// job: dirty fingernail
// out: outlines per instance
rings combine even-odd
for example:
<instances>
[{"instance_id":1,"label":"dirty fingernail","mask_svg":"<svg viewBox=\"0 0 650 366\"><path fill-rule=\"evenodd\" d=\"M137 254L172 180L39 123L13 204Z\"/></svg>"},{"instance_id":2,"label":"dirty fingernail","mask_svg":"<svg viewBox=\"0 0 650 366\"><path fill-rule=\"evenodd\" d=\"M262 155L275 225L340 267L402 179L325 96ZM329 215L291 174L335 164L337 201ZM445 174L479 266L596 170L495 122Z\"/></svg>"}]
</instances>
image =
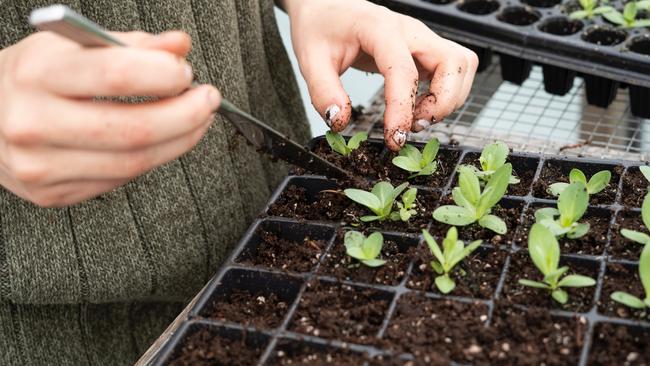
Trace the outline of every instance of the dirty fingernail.
<instances>
[{"instance_id":1,"label":"dirty fingernail","mask_svg":"<svg viewBox=\"0 0 650 366\"><path fill-rule=\"evenodd\" d=\"M406 141L406 136L407 136L406 132L401 130L397 130L393 135L392 138L395 143L400 146L403 146Z\"/></svg>"},{"instance_id":2,"label":"dirty fingernail","mask_svg":"<svg viewBox=\"0 0 650 366\"><path fill-rule=\"evenodd\" d=\"M333 119L337 116L340 111L340 109L337 105L333 104L328 107L325 112L325 121L328 127L332 128L332 123Z\"/></svg>"}]
</instances>

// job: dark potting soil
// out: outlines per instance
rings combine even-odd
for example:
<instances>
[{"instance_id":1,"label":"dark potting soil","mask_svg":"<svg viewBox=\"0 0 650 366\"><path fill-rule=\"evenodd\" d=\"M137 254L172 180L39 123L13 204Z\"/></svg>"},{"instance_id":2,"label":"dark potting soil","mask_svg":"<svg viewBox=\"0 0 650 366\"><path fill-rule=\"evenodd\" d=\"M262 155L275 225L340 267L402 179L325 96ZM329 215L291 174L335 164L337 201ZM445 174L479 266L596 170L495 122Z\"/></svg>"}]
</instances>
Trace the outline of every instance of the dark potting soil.
<instances>
[{"instance_id":1,"label":"dark potting soil","mask_svg":"<svg viewBox=\"0 0 650 366\"><path fill-rule=\"evenodd\" d=\"M234 289L229 295L213 302L205 312L204 317L214 319L239 323L245 325L250 325L259 328L273 328L279 326L287 312L289 304L279 299L277 295L273 293L267 296L252 293L244 289Z\"/></svg>"},{"instance_id":2,"label":"dark potting soil","mask_svg":"<svg viewBox=\"0 0 650 366\"><path fill-rule=\"evenodd\" d=\"M324 274L331 275L341 280L350 280L358 282L372 283L393 286L398 285L402 280L409 265L411 256L407 253L412 249L408 248L402 248L394 241L385 238L381 253L380 258L387 261L384 265L377 267L368 267L347 255L344 243L344 234L342 231L337 237L333 247L325 257L325 259L318 271ZM414 239L413 247L417 246L417 239Z\"/></svg>"},{"instance_id":3,"label":"dark potting soil","mask_svg":"<svg viewBox=\"0 0 650 366\"><path fill-rule=\"evenodd\" d=\"M569 174L572 168L579 168L584 172L588 179L594 174L601 170L610 170L611 174L610 184L600 192L590 197L590 204L597 205L613 204L616 198L616 194L618 190L618 183L621 175L624 169L622 166L616 166L612 168L608 166L600 167L602 166L584 164L580 165L575 163L569 164L561 164L565 162L547 161L544 166L536 183L533 189L534 196L539 198L554 199L558 199L547 192L549 186L554 183L561 182L569 182Z\"/></svg>"},{"instance_id":4,"label":"dark potting soil","mask_svg":"<svg viewBox=\"0 0 650 366\"><path fill-rule=\"evenodd\" d=\"M350 154L346 156L342 155L337 152L332 150L328 144L326 139L321 139L317 144L313 152L324 158L330 162L356 175L367 178L373 179L378 177L383 169L383 163L381 158L383 149L381 145L371 143L367 141L362 142L357 149L353 150Z\"/></svg>"},{"instance_id":5,"label":"dark potting soil","mask_svg":"<svg viewBox=\"0 0 650 366\"><path fill-rule=\"evenodd\" d=\"M560 309L579 312L585 312L592 308L595 286L580 288L565 288L569 296L567 303L563 305L553 299L549 291L542 289L533 288L519 284L518 279L527 279L536 281L540 281L544 278L541 273L534 265L528 255L527 250L522 250L512 255L508 272L502 292L503 298L515 304L519 304L547 308ZM560 258L560 266L568 265L570 269L565 275L572 274L578 274L597 279L597 263Z\"/></svg>"},{"instance_id":6,"label":"dark potting soil","mask_svg":"<svg viewBox=\"0 0 650 366\"><path fill-rule=\"evenodd\" d=\"M587 234L577 239L561 238L558 239L562 254L569 254L602 255L606 246L610 221L611 223L611 212L605 209L588 209L584 216L579 222L590 224L590 228ZM519 231L515 240L515 244L522 248L527 248L528 242L528 234L535 221L534 215L537 210L544 207L554 207L551 205L542 205L531 205L527 210L524 216L524 224L521 230Z\"/></svg>"},{"instance_id":7,"label":"dark potting soil","mask_svg":"<svg viewBox=\"0 0 650 366\"><path fill-rule=\"evenodd\" d=\"M322 346L316 346L301 342L293 342L285 340L286 341L280 341L274 352L273 357L266 365L299 365L308 366L331 365L361 365L369 358L365 355L343 349L339 349Z\"/></svg>"},{"instance_id":8,"label":"dark potting soil","mask_svg":"<svg viewBox=\"0 0 650 366\"><path fill-rule=\"evenodd\" d=\"M520 218L524 205L523 201L510 200L506 201L503 200L492 208L491 214L497 216L505 221L508 231L505 235L501 235L482 227L476 223L458 228L459 236L460 240L483 240L484 243L490 243L496 245L507 245L514 239L516 230L520 223ZM430 232L433 236L444 237L451 226L434 220ZM453 200L449 196L441 200L440 205L454 205Z\"/></svg>"},{"instance_id":9,"label":"dark potting soil","mask_svg":"<svg viewBox=\"0 0 650 366\"><path fill-rule=\"evenodd\" d=\"M612 227L612 237L608 254L616 259L626 259L634 261L638 261L643 248L642 244L633 241L626 238L620 233L621 229L626 229L649 233L649 231L644 224L640 212L631 211L627 210L623 210L618 213L615 224Z\"/></svg>"},{"instance_id":10,"label":"dark potting soil","mask_svg":"<svg viewBox=\"0 0 650 366\"><path fill-rule=\"evenodd\" d=\"M641 207L644 198L647 193L650 182L647 181L641 172L638 167L630 167L624 176L623 180L621 201L623 205L630 207Z\"/></svg>"},{"instance_id":11,"label":"dark potting soil","mask_svg":"<svg viewBox=\"0 0 650 366\"><path fill-rule=\"evenodd\" d=\"M490 299L494 293L501 273L502 268L508 253L502 250L480 247L473 254L466 258L452 271L451 276L457 284L450 295L468 297L480 299ZM407 287L412 289L440 294L434 282L435 278L438 274L434 272L430 264L434 257L427 246L423 245L417 249L416 258L412 272L407 282ZM443 243L438 243L441 247Z\"/></svg>"},{"instance_id":12,"label":"dark potting soil","mask_svg":"<svg viewBox=\"0 0 650 366\"><path fill-rule=\"evenodd\" d=\"M297 332L322 337L349 341L360 344L368 344L376 341L375 337L383 321L392 297L386 293L370 289L354 288L348 285L328 283L315 281L308 283L306 291L301 298L299 306L290 325L290 329Z\"/></svg>"},{"instance_id":13,"label":"dark potting soil","mask_svg":"<svg viewBox=\"0 0 650 366\"><path fill-rule=\"evenodd\" d=\"M512 163L513 169L513 175L520 179L520 183L516 184L510 184L506 194L516 196L526 196L530 191L539 160L535 158L529 158L517 156L509 156L508 162ZM468 164L480 169L480 153L467 153L463 159L462 164ZM458 176L456 174L452 186L457 186Z\"/></svg>"},{"instance_id":14,"label":"dark potting soil","mask_svg":"<svg viewBox=\"0 0 650 366\"><path fill-rule=\"evenodd\" d=\"M292 218L300 220L312 220L341 221L345 219L345 209L354 203L344 195L342 191L322 191L318 193L316 199L312 200L307 196L307 191L305 188L293 185L289 185L279 198L269 207L268 214L272 216L276 216Z\"/></svg>"},{"instance_id":15,"label":"dark potting soil","mask_svg":"<svg viewBox=\"0 0 650 366\"><path fill-rule=\"evenodd\" d=\"M622 291L633 295L641 299L645 298L644 290L638 274L638 270L636 266L625 266L621 264L609 263L606 268L603 286L599 302L599 312L608 316L624 318L634 318L650 320L650 313L647 308L641 310L630 308L615 301L610 298L611 294L616 291Z\"/></svg>"},{"instance_id":16,"label":"dark potting soil","mask_svg":"<svg viewBox=\"0 0 650 366\"><path fill-rule=\"evenodd\" d=\"M264 350L263 346L255 346L246 341L246 335L239 339L232 339L220 336L206 329L200 329L185 339L178 353L170 360L169 365L176 366L211 366L215 365L242 366L255 365Z\"/></svg>"},{"instance_id":17,"label":"dark potting soil","mask_svg":"<svg viewBox=\"0 0 650 366\"><path fill-rule=\"evenodd\" d=\"M592 340L590 356L588 365L599 366L623 365L626 366L645 366L650 365L650 329L643 330L634 326L617 325L609 323L598 323L595 328Z\"/></svg>"},{"instance_id":18,"label":"dark potting soil","mask_svg":"<svg viewBox=\"0 0 650 366\"><path fill-rule=\"evenodd\" d=\"M408 181L413 185L417 185L432 188L443 188L448 182L453 173L460 156L460 152L455 150L450 150L441 148L436 158L437 164L437 169L432 175L426 176L419 176L412 179L407 179L412 173L403 170L392 164L393 158L399 155L395 152L387 152L382 162L383 170L380 172L379 179L387 179L396 183Z\"/></svg>"},{"instance_id":19,"label":"dark potting soil","mask_svg":"<svg viewBox=\"0 0 650 366\"><path fill-rule=\"evenodd\" d=\"M257 246L255 255L246 255L247 258L245 263L255 266L260 266L296 272L309 272L317 264L326 245L325 241L319 240L314 240L308 237L301 242L294 241L278 237L276 234L262 230L258 233L262 241Z\"/></svg>"}]
</instances>

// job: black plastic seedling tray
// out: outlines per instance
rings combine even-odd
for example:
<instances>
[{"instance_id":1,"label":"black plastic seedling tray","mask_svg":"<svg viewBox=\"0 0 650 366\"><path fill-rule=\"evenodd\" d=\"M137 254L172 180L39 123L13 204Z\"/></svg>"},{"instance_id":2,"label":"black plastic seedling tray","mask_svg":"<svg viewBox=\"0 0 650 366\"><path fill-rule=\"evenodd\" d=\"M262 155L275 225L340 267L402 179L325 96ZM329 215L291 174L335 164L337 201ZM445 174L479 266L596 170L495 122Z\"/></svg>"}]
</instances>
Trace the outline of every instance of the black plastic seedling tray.
<instances>
[{"instance_id":1,"label":"black plastic seedling tray","mask_svg":"<svg viewBox=\"0 0 650 366\"><path fill-rule=\"evenodd\" d=\"M630 85L631 112L636 116L650 118L650 52L650 31L646 28L626 29L616 28L601 17L595 17L591 20L570 20L568 14L581 8L577 0L372 0L392 9L421 19L444 36L467 45L477 53L482 64L479 70L484 69L491 56L490 49L499 52L503 79L520 85L528 78L533 62L543 66L544 84L547 92L558 95L563 95L570 91L577 72L584 75L588 103L606 108L614 99L621 82ZM621 11L626 0L614 0L607 3Z\"/></svg>"},{"instance_id":2,"label":"black plastic seedling tray","mask_svg":"<svg viewBox=\"0 0 650 366\"><path fill-rule=\"evenodd\" d=\"M183 324L161 351L155 365L200 364L200 358L214 364L245 365L331 364L336 365L541 365L650 365L650 314L631 311L609 300L611 291L627 291L642 297L637 271L640 244L622 242L617 232L623 227L640 229L639 207L626 207L621 202L638 202L624 193L647 189L632 186L639 162L593 160L513 152L510 159L525 188L510 190L502 205L509 213L509 234L501 236L480 231L470 231L485 242L463 265L466 275L456 277L458 286L449 296L441 295L432 285L433 273L428 266L428 251L418 230L383 232L386 243L383 252L390 263L375 271L365 267L348 268L341 241L345 230L372 230L372 226L352 227L354 220L345 214L316 221L303 217L311 209L315 213L332 201L332 211L340 206L324 194L336 196L337 182L315 175L290 175L283 181L262 213L197 300ZM594 234L578 244L561 240L562 260L577 272L598 279L595 287L569 291L570 300L564 308L553 302L546 293L517 285L519 276L533 268L525 247L531 212L540 206L555 204L543 191L544 178L566 173L574 166L589 174L605 168L613 171L612 188L591 199L595 203L583 220L593 220ZM434 223L428 209L443 203L456 182L455 166L475 162L479 149L446 146L440 149L439 164L444 164L444 154L454 156L451 172L434 186L419 186L418 197L435 200L434 205L419 202L426 218L425 226L439 239L448 227ZM380 141L369 141L361 147L381 163L392 156ZM323 138L312 140L311 149L322 152ZM278 247L279 239L287 241L286 247ZM304 202L290 201L301 194ZM460 228L461 237L469 230Z\"/></svg>"}]
</instances>

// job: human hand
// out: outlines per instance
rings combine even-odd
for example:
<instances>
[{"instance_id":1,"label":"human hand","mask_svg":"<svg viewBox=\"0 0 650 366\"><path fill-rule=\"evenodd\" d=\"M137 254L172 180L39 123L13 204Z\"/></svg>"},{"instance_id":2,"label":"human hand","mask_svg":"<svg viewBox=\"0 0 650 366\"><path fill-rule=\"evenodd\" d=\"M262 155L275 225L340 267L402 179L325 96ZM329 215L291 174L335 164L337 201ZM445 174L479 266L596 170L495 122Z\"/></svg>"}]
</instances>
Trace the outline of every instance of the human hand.
<instances>
[{"instance_id":1,"label":"human hand","mask_svg":"<svg viewBox=\"0 0 650 366\"><path fill-rule=\"evenodd\" d=\"M0 184L13 193L40 206L50 207L71 205L111 190L156 167L174 159L191 149L208 129L212 121L211 114L220 106L221 96L216 88L206 85L189 90L193 77L192 69L184 59L190 48L190 38L182 32L167 32L157 36L140 32L114 34L131 47L121 48L83 48L75 43L48 32L42 32L30 36L12 46L0 51ZM132 104L92 101L94 96L150 96L167 97L150 103Z\"/></svg>"},{"instance_id":2,"label":"human hand","mask_svg":"<svg viewBox=\"0 0 650 366\"><path fill-rule=\"evenodd\" d=\"M405 142L408 131L420 131L432 123L439 122L464 103L470 91L478 63L476 54L461 46L438 36L420 21L363 0L284 0L283 4L290 17L293 46L303 75L307 82L313 105L333 131L342 131L347 125L351 115L351 107L349 98L342 86L339 76L351 66L369 72L380 72L385 78L386 111L384 117L384 135L387 146L392 150L399 150ZM416 96L418 80L432 81L427 95Z\"/></svg>"}]
</instances>

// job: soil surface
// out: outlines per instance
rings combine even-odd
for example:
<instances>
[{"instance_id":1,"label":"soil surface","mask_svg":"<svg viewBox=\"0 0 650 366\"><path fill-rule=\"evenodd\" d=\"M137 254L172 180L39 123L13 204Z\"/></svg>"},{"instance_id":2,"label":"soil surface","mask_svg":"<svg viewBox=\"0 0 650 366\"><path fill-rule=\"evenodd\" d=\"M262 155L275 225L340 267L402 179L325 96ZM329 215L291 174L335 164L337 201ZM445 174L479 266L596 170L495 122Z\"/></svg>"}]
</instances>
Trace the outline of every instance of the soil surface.
<instances>
[{"instance_id":1,"label":"soil surface","mask_svg":"<svg viewBox=\"0 0 650 366\"><path fill-rule=\"evenodd\" d=\"M400 245L395 241L390 239L385 235L380 258L388 261L380 267L368 267L347 255L344 243L344 233L340 232L333 247L325 257L325 259L319 270L320 273L333 276L341 280L348 280L360 282L381 284L391 286L398 285L404 277L412 256L409 256L408 252L416 247L418 242L417 238L413 239L401 239L405 242Z\"/></svg>"},{"instance_id":2,"label":"soil surface","mask_svg":"<svg viewBox=\"0 0 650 366\"><path fill-rule=\"evenodd\" d=\"M498 234L490 230L486 229L475 223L462 227L458 227L459 237L462 240L477 240L481 239L485 243L489 243L497 245L507 245L511 243L515 236L516 230L520 223L520 218L524 205L523 201L505 199L493 207L491 214L495 215L504 220L508 229L507 233L503 235ZM444 237L451 226L434 220L430 232L433 236ZM454 205L453 200L448 196L441 201L440 205Z\"/></svg>"},{"instance_id":3,"label":"soil surface","mask_svg":"<svg viewBox=\"0 0 650 366\"><path fill-rule=\"evenodd\" d=\"M636 366L645 366L650 365L650 336L650 329L644 331L639 328L621 325L616 325L608 323L601 323L596 325L594 332L589 360L588 364L596 366L609 366L613 365Z\"/></svg>"},{"instance_id":4,"label":"soil surface","mask_svg":"<svg viewBox=\"0 0 650 366\"><path fill-rule=\"evenodd\" d=\"M621 165L613 167L593 164L564 162L551 160L546 162L536 183L533 189L534 196L540 198L557 199L546 191L551 184L559 182L569 182L569 174L572 168L577 168L583 171L588 179L594 174L602 170L610 170L612 176L609 185L602 191L590 197L590 204L595 205L613 204L616 198L620 177L624 169Z\"/></svg>"},{"instance_id":5,"label":"soil surface","mask_svg":"<svg viewBox=\"0 0 650 366\"><path fill-rule=\"evenodd\" d=\"M611 220L611 212L604 209L589 209L579 222L590 224L590 228L587 234L577 239L561 238L559 240L560 247L562 254L571 254L602 255L606 246L607 242L609 227ZM534 215L536 210L545 207L554 207L553 205L531 205L527 210L524 217L524 225L517 235L515 244L522 248L527 248L528 242L528 234L535 221Z\"/></svg>"},{"instance_id":6,"label":"soil surface","mask_svg":"<svg viewBox=\"0 0 650 366\"><path fill-rule=\"evenodd\" d=\"M539 289L521 285L518 282L519 279L527 279L537 281L541 281L544 277L534 265L528 256L527 251L523 250L512 255L508 272L502 292L502 297L512 303L547 308L560 309L579 312L585 312L592 308L595 286L580 288L565 288L569 296L567 303L563 305L554 300L551 296L550 292L543 289ZM598 272L597 262L593 262L579 261L561 258L559 266L568 265L570 269L566 274L578 274L588 276L596 280Z\"/></svg>"},{"instance_id":7,"label":"soil surface","mask_svg":"<svg viewBox=\"0 0 650 366\"><path fill-rule=\"evenodd\" d=\"M268 214L272 216L276 216L292 218L302 220L341 221L345 219L345 209L354 203L340 191L329 190L318 192L314 198L309 197L305 188L295 185L289 185L277 200L269 207Z\"/></svg>"},{"instance_id":8,"label":"soil surface","mask_svg":"<svg viewBox=\"0 0 650 366\"><path fill-rule=\"evenodd\" d=\"M611 294L616 291L622 291L633 295L643 300L645 296L643 287L639 277L637 266L625 266L621 264L611 263L607 266L600 298L599 303L599 312L607 316L625 318L634 318L643 319L647 321L650 320L650 313L647 308L640 310L630 308L611 299Z\"/></svg>"},{"instance_id":9,"label":"soil surface","mask_svg":"<svg viewBox=\"0 0 650 366\"><path fill-rule=\"evenodd\" d=\"M242 262L255 266L261 266L295 272L310 272L318 262L326 246L326 242L322 240L316 240L306 237L303 242L298 242L281 238L271 232L262 230L257 233L262 238L254 253L248 252L249 248L245 249L242 254L246 259Z\"/></svg>"},{"instance_id":10,"label":"soil surface","mask_svg":"<svg viewBox=\"0 0 650 366\"><path fill-rule=\"evenodd\" d=\"M618 213L616 221L612 228L612 236L610 246L607 253L613 257L611 258L620 259L626 259L634 261L638 261L643 248L642 244L635 242L624 237L620 233L621 229L627 229L634 230L646 233L649 233L648 229L644 226L640 212L623 210Z\"/></svg>"},{"instance_id":11,"label":"soil surface","mask_svg":"<svg viewBox=\"0 0 650 366\"><path fill-rule=\"evenodd\" d=\"M529 158L517 156L509 156L507 161L513 164L513 175L520 179L520 183L510 185L506 194L516 196L527 196L531 188L536 170L540 160L536 158ZM467 153L463 159L462 164L468 164L480 169L480 153ZM452 186L456 186L457 184L458 177L456 174Z\"/></svg>"},{"instance_id":12,"label":"soil surface","mask_svg":"<svg viewBox=\"0 0 650 366\"><path fill-rule=\"evenodd\" d=\"M641 207L644 198L648 190L649 183L640 171L638 167L630 167L623 178L622 195L621 201L623 205L630 207Z\"/></svg>"},{"instance_id":13,"label":"soil surface","mask_svg":"<svg viewBox=\"0 0 650 366\"><path fill-rule=\"evenodd\" d=\"M201 329L186 338L177 354L172 357L168 365L179 366L213 365L246 366L256 364L263 351L265 346L255 346L250 342L246 342L246 336L241 339L232 339L220 336L211 332L206 329Z\"/></svg>"},{"instance_id":14,"label":"soil surface","mask_svg":"<svg viewBox=\"0 0 650 366\"><path fill-rule=\"evenodd\" d=\"M490 299L494 293L499 280L503 265L507 256L507 252L501 250L479 247L473 254L466 258L452 271L451 276L456 283L456 286L450 295L468 297L480 299ZM434 282L435 278L438 274L434 272L430 264L434 257L431 253L428 247L425 245L418 248L416 253L417 257L411 274L407 282L407 287L417 290L423 291L427 291L440 294Z\"/></svg>"},{"instance_id":15,"label":"soil surface","mask_svg":"<svg viewBox=\"0 0 650 366\"><path fill-rule=\"evenodd\" d=\"M362 142L357 149L353 150L349 155L344 156L333 150L328 144L326 139L321 139L317 144L313 152L324 158L330 162L356 175L363 177L374 179L378 177L383 169L382 158L383 146L379 144L375 144L367 141Z\"/></svg>"},{"instance_id":16,"label":"soil surface","mask_svg":"<svg viewBox=\"0 0 650 366\"><path fill-rule=\"evenodd\" d=\"M376 342L375 336L380 328L391 300L391 296L389 294L369 289L355 288L341 284L332 284L320 282L311 282L302 297L291 324L290 329L297 332L326 338L350 341L361 344L367 344Z\"/></svg>"},{"instance_id":17,"label":"soil surface","mask_svg":"<svg viewBox=\"0 0 650 366\"><path fill-rule=\"evenodd\" d=\"M267 296L260 294L255 294L243 289L235 289L227 296L212 302L210 306L200 315L203 317L249 325L259 328L274 328L280 325L290 305L278 298L277 294L271 294Z\"/></svg>"},{"instance_id":18,"label":"soil surface","mask_svg":"<svg viewBox=\"0 0 650 366\"><path fill-rule=\"evenodd\" d=\"M367 356L347 350L313 345L306 343L290 342L292 341L280 341L274 352L274 356L266 365L308 365L312 366L327 365L362 365L368 358Z\"/></svg>"}]
</instances>

